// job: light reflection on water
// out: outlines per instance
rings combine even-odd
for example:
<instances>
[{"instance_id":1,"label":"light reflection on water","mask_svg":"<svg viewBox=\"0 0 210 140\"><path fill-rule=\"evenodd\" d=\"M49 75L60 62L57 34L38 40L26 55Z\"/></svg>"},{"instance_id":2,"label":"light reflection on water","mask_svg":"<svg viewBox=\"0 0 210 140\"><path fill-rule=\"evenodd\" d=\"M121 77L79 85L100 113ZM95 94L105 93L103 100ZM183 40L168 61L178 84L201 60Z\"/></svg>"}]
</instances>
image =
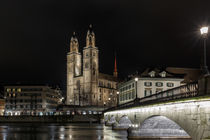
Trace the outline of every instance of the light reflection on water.
<instances>
[{"instance_id":1,"label":"light reflection on water","mask_svg":"<svg viewBox=\"0 0 210 140\"><path fill-rule=\"evenodd\" d=\"M90 124L92 125L86 124L41 124L33 123L35 124L26 123L20 124L22 123L17 123L15 124L0 124L0 139L3 140L11 140L15 139L20 140L102 140L100 139L109 140L127 140L127 132L125 131L114 131L110 128L112 127L107 127L103 125L97 124Z\"/></svg>"}]
</instances>

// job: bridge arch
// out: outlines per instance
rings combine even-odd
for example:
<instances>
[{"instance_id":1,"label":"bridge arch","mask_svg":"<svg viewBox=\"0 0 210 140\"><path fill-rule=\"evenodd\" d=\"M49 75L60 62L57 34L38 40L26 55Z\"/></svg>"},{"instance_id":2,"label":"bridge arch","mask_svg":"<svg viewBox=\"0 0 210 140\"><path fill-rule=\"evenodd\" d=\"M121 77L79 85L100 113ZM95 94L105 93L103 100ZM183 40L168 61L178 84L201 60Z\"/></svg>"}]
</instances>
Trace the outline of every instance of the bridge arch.
<instances>
[{"instance_id":1,"label":"bridge arch","mask_svg":"<svg viewBox=\"0 0 210 140\"><path fill-rule=\"evenodd\" d=\"M118 123L121 124L126 124L131 125L132 123L132 122L127 115L123 115L119 120Z\"/></svg>"},{"instance_id":2,"label":"bridge arch","mask_svg":"<svg viewBox=\"0 0 210 140\"><path fill-rule=\"evenodd\" d=\"M113 115L117 117L117 121L122 115L127 115L134 125L135 124L140 124L140 125L147 119L151 117L158 116L164 116L177 124L183 129L184 129L187 134L194 140L204 139L210 137L210 99L208 98L203 98L205 99L194 100L190 100L173 102L165 103L150 105L140 106L133 108L128 108L106 112L105 113L104 115L108 115L109 116Z\"/></svg>"},{"instance_id":3,"label":"bridge arch","mask_svg":"<svg viewBox=\"0 0 210 140\"><path fill-rule=\"evenodd\" d=\"M152 137L163 137L170 136L168 137L190 138L189 134L178 124L172 120L164 116L158 115L153 115L143 120L143 121L140 125L139 131L139 135L141 136Z\"/></svg>"}]
</instances>

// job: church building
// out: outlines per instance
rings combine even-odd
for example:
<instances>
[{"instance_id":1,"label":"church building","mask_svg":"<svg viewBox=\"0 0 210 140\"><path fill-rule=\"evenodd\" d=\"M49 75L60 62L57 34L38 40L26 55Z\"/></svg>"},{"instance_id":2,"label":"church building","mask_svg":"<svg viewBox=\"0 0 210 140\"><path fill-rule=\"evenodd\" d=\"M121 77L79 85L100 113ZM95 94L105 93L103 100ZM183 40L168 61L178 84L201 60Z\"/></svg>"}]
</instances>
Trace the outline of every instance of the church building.
<instances>
[{"instance_id":1,"label":"church building","mask_svg":"<svg viewBox=\"0 0 210 140\"><path fill-rule=\"evenodd\" d=\"M105 106L109 107L117 105L117 71L116 56L115 59L115 66L113 75L109 75L105 74L99 72L99 52L98 47L96 47L95 39L95 35L92 29L91 24L87 32L86 39L86 45L83 49L83 53L79 53L79 42L74 33L70 41L70 51L67 55L67 95L66 104L69 105L92 106Z\"/></svg>"}]
</instances>

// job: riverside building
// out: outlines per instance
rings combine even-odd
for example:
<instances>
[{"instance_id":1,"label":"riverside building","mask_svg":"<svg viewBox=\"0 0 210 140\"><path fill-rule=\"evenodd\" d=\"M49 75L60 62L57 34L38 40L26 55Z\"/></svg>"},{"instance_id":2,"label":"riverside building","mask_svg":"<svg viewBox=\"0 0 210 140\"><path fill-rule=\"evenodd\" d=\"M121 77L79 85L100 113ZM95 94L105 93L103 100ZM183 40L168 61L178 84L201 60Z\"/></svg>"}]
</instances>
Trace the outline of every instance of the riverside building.
<instances>
[{"instance_id":1,"label":"riverside building","mask_svg":"<svg viewBox=\"0 0 210 140\"><path fill-rule=\"evenodd\" d=\"M137 77L134 77L130 80L125 82L119 83L118 87L119 95L119 104L121 104L129 102L134 100L137 98L143 98L150 95L173 88L180 86L181 86L183 80L183 75L179 74L174 74L170 73L165 70L161 70L156 68L154 69L147 69Z\"/></svg>"},{"instance_id":2,"label":"riverside building","mask_svg":"<svg viewBox=\"0 0 210 140\"><path fill-rule=\"evenodd\" d=\"M7 115L50 115L54 114L59 103L61 103L63 98L62 98L60 89L52 89L51 87L47 86L5 86L4 89L5 97L6 99L5 110L4 114Z\"/></svg>"},{"instance_id":3,"label":"riverside building","mask_svg":"<svg viewBox=\"0 0 210 140\"><path fill-rule=\"evenodd\" d=\"M4 115L5 105L5 99L4 98L0 98L0 114L1 116Z\"/></svg>"}]
</instances>

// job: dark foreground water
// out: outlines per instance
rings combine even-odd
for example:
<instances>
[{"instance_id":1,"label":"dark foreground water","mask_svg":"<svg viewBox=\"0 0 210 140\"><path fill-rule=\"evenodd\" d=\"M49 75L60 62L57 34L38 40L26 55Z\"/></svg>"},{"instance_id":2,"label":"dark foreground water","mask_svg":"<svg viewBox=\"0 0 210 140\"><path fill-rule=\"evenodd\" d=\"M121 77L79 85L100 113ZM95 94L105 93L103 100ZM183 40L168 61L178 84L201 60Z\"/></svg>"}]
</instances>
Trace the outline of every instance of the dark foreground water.
<instances>
[{"instance_id":1,"label":"dark foreground water","mask_svg":"<svg viewBox=\"0 0 210 140\"><path fill-rule=\"evenodd\" d=\"M0 140L52 140L102 140L100 139L109 140L126 140L127 138L127 132L125 131L112 131L111 127L106 127L102 125L98 124L90 124L92 125L86 124L33 124L27 123L19 124L21 123L17 123L15 124L0 124Z\"/></svg>"},{"instance_id":2,"label":"dark foreground water","mask_svg":"<svg viewBox=\"0 0 210 140\"><path fill-rule=\"evenodd\" d=\"M97 124L90 124L92 125L86 124L46 124L32 123L34 124L26 123L18 123L10 124L12 123L8 124L0 124L0 140L127 140L127 131L114 131L110 128L112 127L107 127L103 125Z\"/></svg>"}]
</instances>

